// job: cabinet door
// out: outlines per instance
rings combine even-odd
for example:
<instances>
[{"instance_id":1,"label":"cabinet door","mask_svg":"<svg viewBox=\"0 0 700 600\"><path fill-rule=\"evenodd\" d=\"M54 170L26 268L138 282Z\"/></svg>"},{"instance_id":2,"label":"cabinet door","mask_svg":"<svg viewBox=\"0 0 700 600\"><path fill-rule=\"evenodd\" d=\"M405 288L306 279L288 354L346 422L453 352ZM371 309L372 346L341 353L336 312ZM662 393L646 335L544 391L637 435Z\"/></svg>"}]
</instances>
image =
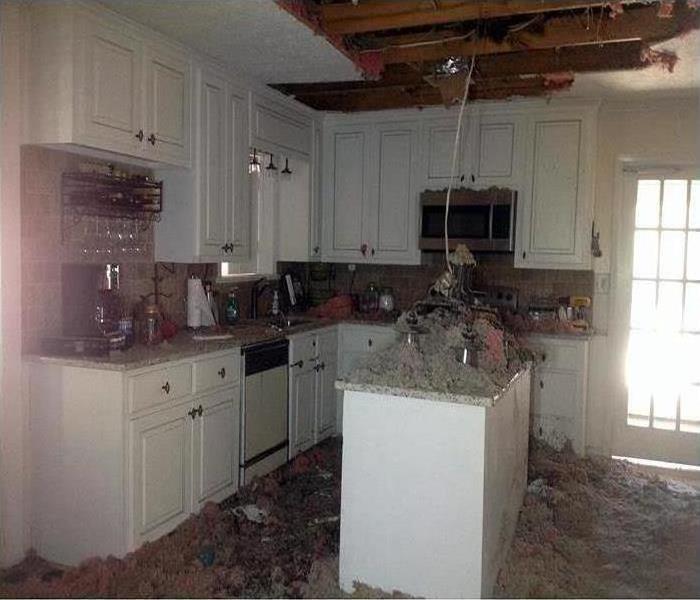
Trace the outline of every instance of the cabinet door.
<instances>
[{"instance_id":1,"label":"cabinet door","mask_svg":"<svg viewBox=\"0 0 700 600\"><path fill-rule=\"evenodd\" d=\"M589 177L589 162L590 144L587 140L586 125L580 118L557 120L535 119L530 130L533 146L530 183L524 191L520 208L519 230L522 249L516 255L516 266L562 268L590 268L590 244L591 216L590 211L592 187Z\"/></svg>"},{"instance_id":2,"label":"cabinet door","mask_svg":"<svg viewBox=\"0 0 700 600\"><path fill-rule=\"evenodd\" d=\"M414 176L417 166L416 158L418 130L417 125L408 123L384 126L377 129L375 146L377 157L371 162L379 168L376 180L376 194L369 217L372 229L371 240L370 259L379 262L399 263L418 262L420 257L417 243L416 224L417 199Z\"/></svg>"},{"instance_id":3,"label":"cabinet door","mask_svg":"<svg viewBox=\"0 0 700 600\"><path fill-rule=\"evenodd\" d=\"M146 101L148 122L145 129L147 154L158 161L185 166L189 166L190 154L190 94L190 66L184 56L179 56L151 45L146 52Z\"/></svg>"},{"instance_id":4,"label":"cabinet door","mask_svg":"<svg viewBox=\"0 0 700 600\"><path fill-rule=\"evenodd\" d=\"M327 129L324 145L325 151L324 174L324 216L324 249L324 257L331 259L361 261L368 257L368 250L363 253L363 245L370 245L365 236L368 216L369 158L370 130L366 127L336 127Z\"/></svg>"},{"instance_id":5,"label":"cabinet door","mask_svg":"<svg viewBox=\"0 0 700 600\"><path fill-rule=\"evenodd\" d=\"M290 377L290 396L291 400L290 423L290 455L293 456L309 448L314 443L315 415L315 390L316 372L311 363L305 361L302 368L296 367L291 370Z\"/></svg>"},{"instance_id":6,"label":"cabinet door","mask_svg":"<svg viewBox=\"0 0 700 600\"><path fill-rule=\"evenodd\" d=\"M449 184L452 165L457 122L456 118L427 120L422 126L422 141L421 145L424 150L423 164L424 184L424 189L443 189ZM454 183L457 184L462 176L466 176L465 169L465 158L463 136L460 136L457 160L455 168ZM463 130L467 125L467 117L463 119Z\"/></svg>"},{"instance_id":7,"label":"cabinet door","mask_svg":"<svg viewBox=\"0 0 700 600\"><path fill-rule=\"evenodd\" d=\"M249 137L248 126L248 100L245 92L234 89L229 89L227 103L227 142L229 150L227 169L227 192L228 196L227 205L229 212L227 221L229 229L228 237L233 248L230 254L226 255L229 260L244 261L250 258L251 250L250 239L252 226L251 219L251 201L248 171L248 141Z\"/></svg>"},{"instance_id":8,"label":"cabinet door","mask_svg":"<svg viewBox=\"0 0 700 600\"><path fill-rule=\"evenodd\" d=\"M532 380L532 434L543 439L555 447L560 448L569 440L576 452L582 453L585 447L585 410L581 374L573 372L550 370L540 368L536 371Z\"/></svg>"},{"instance_id":9,"label":"cabinet door","mask_svg":"<svg viewBox=\"0 0 700 600\"><path fill-rule=\"evenodd\" d=\"M223 246L227 243L227 217L228 213L226 187L226 133L225 122L226 100L226 85L224 80L214 75L205 72L202 76L200 91L200 130L198 159L200 216L200 256L224 256Z\"/></svg>"},{"instance_id":10,"label":"cabinet door","mask_svg":"<svg viewBox=\"0 0 700 600\"><path fill-rule=\"evenodd\" d=\"M88 145L133 155L141 153L143 144L136 138L140 130L146 131L141 108L142 70L142 47L139 41L97 21L86 20L83 25L88 31L85 40L83 61L85 88L84 95L80 97L77 112L81 141Z\"/></svg>"},{"instance_id":11,"label":"cabinet door","mask_svg":"<svg viewBox=\"0 0 700 600\"><path fill-rule=\"evenodd\" d=\"M523 170L521 144L522 119L514 116L505 115L503 116L482 116L474 121L472 131L473 164L471 170L474 177L473 185L480 187L495 185L503 187L518 188L522 181Z\"/></svg>"},{"instance_id":12,"label":"cabinet door","mask_svg":"<svg viewBox=\"0 0 700 600\"><path fill-rule=\"evenodd\" d=\"M207 501L220 501L235 492L238 486L240 411L240 387L236 386L211 395L195 399L196 408L202 407L202 413L193 420L194 429L193 446L193 502L196 509Z\"/></svg>"},{"instance_id":13,"label":"cabinet door","mask_svg":"<svg viewBox=\"0 0 700 600\"><path fill-rule=\"evenodd\" d=\"M292 158L280 157L281 166L288 164L292 174L281 175L279 181L279 192L278 221L282 235L279 236L278 259L284 261L308 261L311 256L310 252L313 224L310 176L310 165L308 160Z\"/></svg>"},{"instance_id":14,"label":"cabinet door","mask_svg":"<svg viewBox=\"0 0 700 600\"><path fill-rule=\"evenodd\" d=\"M188 403L135 420L130 423L131 473L133 494L132 521L134 546L156 539L169 531L188 517L191 511L191 464L192 420L188 412L191 407Z\"/></svg>"},{"instance_id":15,"label":"cabinet door","mask_svg":"<svg viewBox=\"0 0 700 600\"><path fill-rule=\"evenodd\" d=\"M316 442L334 433L336 422L336 413L337 397L335 387L335 381L338 375L338 370L337 361L329 358L328 360L322 360L320 364L317 379L316 406Z\"/></svg>"}]
</instances>

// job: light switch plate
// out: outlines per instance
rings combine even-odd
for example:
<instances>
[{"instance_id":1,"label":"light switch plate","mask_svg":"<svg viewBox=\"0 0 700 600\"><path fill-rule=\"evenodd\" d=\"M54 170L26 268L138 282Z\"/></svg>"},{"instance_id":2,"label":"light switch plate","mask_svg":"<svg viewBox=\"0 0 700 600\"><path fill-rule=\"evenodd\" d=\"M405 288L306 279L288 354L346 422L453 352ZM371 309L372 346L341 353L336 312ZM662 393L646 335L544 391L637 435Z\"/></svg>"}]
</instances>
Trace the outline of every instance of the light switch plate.
<instances>
[{"instance_id":1,"label":"light switch plate","mask_svg":"<svg viewBox=\"0 0 700 600\"><path fill-rule=\"evenodd\" d=\"M594 285L595 293L600 294L610 294L610 273L596 273L594 277Z\"/></svg>"}]
</instances>

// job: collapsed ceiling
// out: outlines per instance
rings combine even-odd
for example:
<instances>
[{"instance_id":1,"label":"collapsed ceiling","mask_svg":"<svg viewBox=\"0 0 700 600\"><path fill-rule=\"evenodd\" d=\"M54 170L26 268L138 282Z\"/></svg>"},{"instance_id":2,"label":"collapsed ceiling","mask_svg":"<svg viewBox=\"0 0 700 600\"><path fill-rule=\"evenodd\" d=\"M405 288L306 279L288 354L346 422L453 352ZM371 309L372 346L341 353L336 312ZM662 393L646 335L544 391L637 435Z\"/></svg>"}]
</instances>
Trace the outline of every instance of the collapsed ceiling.
<instances>
[{"instance_id":1,"label":"collapsed ceiling","mask_svg":"<svg viewBox=\"0 0 700 600\"><path fill-rule=\"evenodd\" d=\"M654 67L672 72L678 59L675 53L653 49L652 45L682 36L700 27L699 3L693 0L629 1L607 2L559 0L481 2L457 0L276 0L279 5L319 34L323 35L339 50L351 59L362 73L365 80L310 83L279 83L272 86L317 110L354 111L415 107L454 103L463 94L465 79L473 61L473 71L469 91L469 99L504 99L516 96L545 96L571 87L578 73L639 70Z\"/></svg>"}]
</instances>

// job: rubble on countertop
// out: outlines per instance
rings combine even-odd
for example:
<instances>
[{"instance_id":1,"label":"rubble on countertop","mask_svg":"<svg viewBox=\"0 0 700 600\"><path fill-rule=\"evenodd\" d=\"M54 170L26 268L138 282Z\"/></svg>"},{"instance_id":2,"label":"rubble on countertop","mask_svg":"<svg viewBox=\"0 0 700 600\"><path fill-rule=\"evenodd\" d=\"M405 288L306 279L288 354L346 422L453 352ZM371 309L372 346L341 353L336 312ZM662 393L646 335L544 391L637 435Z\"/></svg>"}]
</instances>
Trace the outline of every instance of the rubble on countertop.
<instances>
[{"instance_id":1,"label":"rubble on countertop","mask_svg":"<svg viewBox=\"0 0 700 600\"><path fill-rule=\"evenodd\" d=\"M462 301L451 299L430 299L419 303L400 317L396 327L403 335L403 339L389 349L368 356L346 381L351 384L439 393L454 397L495 398L522 369L535 360L534 354L514 335L503 327L497 312L471 307ZM465 350L467 359L464 363Z\"/></svg>"}]
</instances>

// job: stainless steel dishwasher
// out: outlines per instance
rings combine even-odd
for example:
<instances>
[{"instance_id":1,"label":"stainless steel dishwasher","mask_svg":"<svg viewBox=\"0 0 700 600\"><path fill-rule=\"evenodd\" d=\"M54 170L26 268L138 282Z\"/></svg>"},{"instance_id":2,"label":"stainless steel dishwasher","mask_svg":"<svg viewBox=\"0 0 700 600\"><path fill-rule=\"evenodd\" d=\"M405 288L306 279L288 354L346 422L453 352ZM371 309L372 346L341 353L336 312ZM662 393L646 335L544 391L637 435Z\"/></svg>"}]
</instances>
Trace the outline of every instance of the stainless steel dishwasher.
<instances>
[{"instance_id":1,"label":"stainless steel dishwasher","mask_svg":"<svg viewBox=\"0 0 700 600\"><path fill-rule=\"evenodd\" d=\"M289 343L286 339L246 346L242 349L245 377L242 402L240 472L242 485L249 483L254 477L263 475L284 464L288 457L288 367Z\"/></svg>"}]
</instances>

